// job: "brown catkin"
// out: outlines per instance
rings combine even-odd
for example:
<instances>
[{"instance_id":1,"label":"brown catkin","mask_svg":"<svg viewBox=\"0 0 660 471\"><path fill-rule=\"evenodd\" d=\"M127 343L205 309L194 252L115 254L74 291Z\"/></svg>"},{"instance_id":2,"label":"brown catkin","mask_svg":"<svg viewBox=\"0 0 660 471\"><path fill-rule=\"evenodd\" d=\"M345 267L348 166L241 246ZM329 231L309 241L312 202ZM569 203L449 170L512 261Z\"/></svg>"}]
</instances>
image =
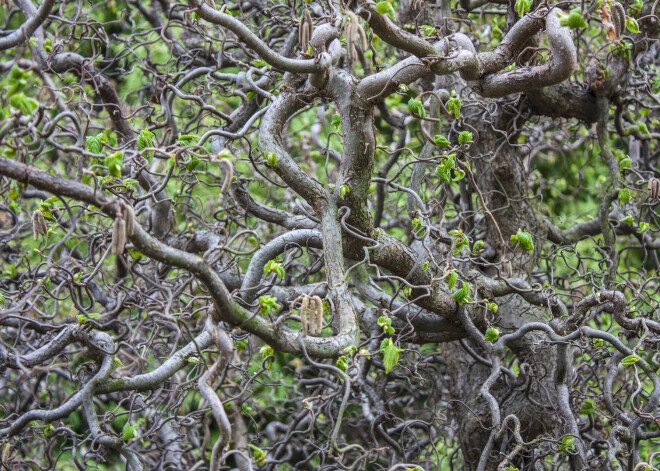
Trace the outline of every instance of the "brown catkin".
<instances>
[{"instance_id":1,"label":"brown catkin","mask_svg":"<svg viewBox=\"0 0 660 471\"><path fill-rule=\"evenodd\" d=\"M38 240L39 235L46 235L48 230L45 218L43 214L40 210L33 211L32 219L33 227L33 231L34 241Z\"/></svg>"},{"instance_id":2,"label":"brown catkin","mask_svg":"<svg viewBox=\"0 0 660 471\"><path fill-rule=\"evenodd\" d=\"M306 8L300 21L299 28L299 42L302 50L305 52L308 50L313 30L313 24L312 20L311 15L308 9Z\"/></svg>"},{"instance_id":3,"label":"brown catkin","mask_svg":"<svg viewBox=\"0 0 660 471\"><path fill-rule=\"evenodd\" d=\"M315 335L316 333L316 327L317 323L316 316L316 311L314 308L314 306L312 298L307 297L309 304L310 304L309 309L309 331L310 335Z\"/></svg>"},{"instance_id":4,"label":"brown catkin","mask_svg":"<svg viewBox=\"0 0 660 471\"><path fill-rule=\"evenodd\" d=\"M233 180L233 166L230 160L226 158L218 160L219 165L223 167L225 175L225 179L221 188L221 193L224 194L227 192Z\"/></svg>"},{"instance_id":5,"label":"brown catkin","mask_svg":"<svg viewBox=\"0 0 660 471\"><path fill-rule=\"evenodd\" d=\"M308 311L309 298L305 295L303 295L301 305L300 312L300 316L302 325L303 337L306 337L308 334L307 309Z\"/></svg>"},{"instance_id":6,"label":"brown catkin","mask_svg":"<svg viewBox=\"0 0 660 471\"><path fill-rule=\"evenodd\" d=\"M312 299L313 305L312 309L316 312L316 326L315 330L316 334L321 334L323 327L324 320L323 309L323 302L319 296L314 296Z\"/></svg>"},{"instance_id":7,"label":"brown catkin","mask_svg":"<svg viewBox=\"0 0 660 471\"><path fill-rule=\"evenodd\" d=\"M126 226L124 218L120 215L118 215L115 220L113 227L112 239L111 252L114 255L121 255L124 251L126 240Z\"/></svg>"},{"instance_id":8,"label":"brown catkin","mask_svg":"<svg viewBox=\"0 0 660 471\"><path fill-rule=\"evenodd\" d=\"M613 2L613 9L614 23L618 31L617 38L625 31L626 27L626 15L624 7L618 2Z\"/></svg>"},{"instance_id":9,"label":"brown catkin","mask_svg":"<svg viewBox=\"0 0 660 471\"><path fill-rule=\"evenodd\" d=\"M362 26L358 23L358 32L360 37L361 43L361 47L363 52L366 52L368 48L368 43L367 39L366 34Z\"/></svg>"},{"instance_id":10,"label":"brown catkin","mask_svg":"<svg viewBox=\"0 0 660 471\"><path fill-rule=\"evenodd\" d=\"M652 176L649 180L648 185L648 192L649 198L653 200L657 199L660 195L660 182L657 178L653 177Z\"/></svg>"},{"instance_id":11,"label":"brown catkin","mask_svg":"<svg viewBox=\"0 0 660 471\"><path fill-rule=\"evenodd\" d=\"M126 203L122 204L123 208L124 220L125 218L126 238L130 237L134 234L135 230L136 220L135 214L132 206Z\"/></svg>"}]
</instances>

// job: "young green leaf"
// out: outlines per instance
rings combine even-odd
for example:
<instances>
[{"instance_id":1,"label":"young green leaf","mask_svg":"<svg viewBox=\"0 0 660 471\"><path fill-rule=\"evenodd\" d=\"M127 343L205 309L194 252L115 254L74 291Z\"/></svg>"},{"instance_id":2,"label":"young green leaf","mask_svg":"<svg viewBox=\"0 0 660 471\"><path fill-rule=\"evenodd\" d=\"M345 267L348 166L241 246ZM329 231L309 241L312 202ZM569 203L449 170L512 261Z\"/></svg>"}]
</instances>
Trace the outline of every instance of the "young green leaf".
<instances>
[{"instance_id":1,"label":"young green leaf","mask_svg":"<svg viewBox=\"0 0 660 471\"><path fill-rule=\"evenodd\" d=\"M519 229L516 235L511 235L511 241L519 246L522 250L529 251L533 251L534 247L531 235L527 232L525 232Z\"/></svg>"},{"instance_id":2,"label":"young green leaf","mask_svg":"<svg viewBox=\"0 0 660 471\"><path fill-rule=\"evenodd\" d=\"M453 289L455 285L458 280L458 274L455 270L451 270L449 274L447 276L448 289L451 290Z\"/></svg>"},{"instance_id":3,"label":"young green leaf","mask_svg":"<svg viewBox=\"0 0 660 471\"><path fill-rule=\"evenodd\" d=\"M279 310L282 306L277 303L277 299L269 295L265 295L258 298L259 303L261 307L260 310L260 315L265 316L269 314L271 310Z\"/></svg>"},{"instance_id":4,"label":"young green leaf","mask_svg":"<svg viewBox=\"0 0 660 471\"><path fill-rule=\"evenodd\" d=\"M331 123L336 132L340 132L341 130L341 122L340 115L336 113L334 113L331 119Z\"/></svg>"},{"instance_id":5,"label":"young green leaf","mask_svg":"<svg viewBox=\"0 0 660 471\"><path fill-rule=\"evenodd\" d=\"M387 374L398 363L399 359L399 353L403 350L396 347L390 338L382 340L380 347L380 351L384 353L384 363Z\"/></svg>"},{"instance_id":6,"label":"young green leaf","mask_svg":"<svg viewBox=\"0 0 660 471\"><path fill-rule=\"evenodd\" d=\"M127 421L124 426L122 430L122 440L125 441L125 442L137 437L136 428L137 430L138 425L132 425Z\"/></svg>"},{"instance_id":7,"label":"young green leaf","mask_svg":"<svg viewBox=\"0 0 660 471\"><path fill-rule=\"evenodd\" d=\"M424 107L420 100L415 98L411 98L408 102L408 107L411 113L423 119L426 118L426 112Z\"/></svg>"},{"instance_id":8,"label":"young green leaf","mask_svg":"<svg viewBox=\"0 0 660 471\"><path fill-rule=\"evenodd\" d=\"M593 414L595 410L595 401L591 399L585 399L579 411L580 416L581 415L588 415L586 416Z\"/></svg>"},{"instance_id":9,"label":"young green leaf","mask_svg":"<svg viewBox=\"0 0 660 471\"><path fill-rule=\"evenodd\" d=\"M514 8L519 17L523 17L526 13L530 11L532 4L532 0L517 0L515 4Z\"/></svg>"},{"instance_id":10,"label":"young green leaf","mask_svg":"<svg viewBox=\"0 0 660 471\"><path fill-rule=\"evenodd\" d=\"M469 296L470 288L468 284L461 280L462 287L456 291L452 294L452 298L457 301L459 305L461 305L466 302L469 302L471 298Z\"/></svg>"},{"instance_id":11,"label":"young green leaf","mask_svg":"<svg viewBox=\"0 0 660 471\"><path fill-rule=\"evenodd\" d=\"M154 134L147 129L143 129L139 135L137 139L137 147L138 151L143 151L144 149L154 147L153 140ZM154 152L149 150L146 155L147 159L149 160L153 158Z\"/></svg>"},{"instance_id":12,"label":"young green leaf","mask_svg":"<svg viewBox=\"0 0 660 471\"><path fill-rule=\"evenodd\" d=\"M434 138L434 142L436 146L441 147L448 147L451 145L450 142L445 136L441 135L435 135Z\"/></svg>"},{"instance_id":13,"label":"young green leaf","mask_svg":"<svg viewBox=\"0 0 660 471\"><path fill-rule=\"evenodd\" d=\"M339 189L339 195L340 199L344 199L347 194L350 193L350 189L347 184L342 184Z\"/></svg>"},{"instance_id":14,"label":"young green leaf","mask_svg":"<svg viewBox=\"0 0 660 471\"><path fill-rule=\"evenodd\" d=\"M453 114L457 120L458 119L461 118L461 101L458 97L453 97L447 102L446 107L447 111Z\"/></svg>"},{"instance_id":15,"label":"young green leaf","mask_svg":"<svg viewBox=\"0 0 660 471\"><path fill-rule=\"evenodd\" d=\"M473 140L473 136L471 132L463 131L461 131L459 135L459 144L463 145Z\"/></svg>"},{"instance_id":16,"label":"young green leaf","mask_svg":"<svg viewBox=\"0 0 660 471\"><path fill-rule=\"evenodd\" d=\"M499 328L493 327L488 327L485 334L484 339L489 342L495 342L498 340L500 332Z\"/></svg>"},{"instance_id":17,"label":"young green leaf","mask_svg":"<svg viewBox=\"0 0 660 471\"><path fill-rule=\"evenodd\" d=\"M626 28L632 33L639 33L639 27L638 23L635 18L629 17L626 20Z\"/></svg>"},{"instance_id":18,"label":"young green leaf","mask_svg":"<svg viewBox=\"0 0 660 471\"><path fill-rule=\"evenodd\" d=\"M263 465L266 461L266 457L267 455L265 451L255 445L250 443L249 447L252 453L252 455L255 461L258 465Z\"/></svg>"},{"instance_id":19,"label":"young green leaf","mask_svg":"<svg viewBox=\"0 0 660 471\"><path fill-rule=\"evenodd\" d=\"M96 154L100 154L102 149L102 142L100 137L98 135L94 136L88 136L86 139L86 147L89 152Z\"/></svg>"},{"instance_id":20,"label":"young green leaf","mask_svg":"<svg viewBox=\"0 0 660 471\"><path fill-rule=\"evenodd\" d=\"M626 367L632 366L640 360L639 356L635 354L633 354L626 357L622 360L622 365Z\"/></svg>"},{"instance_id":21,"label":"young green leaf","mask_svg":"<svg viewBox=\"0 0 660 471\"><path fill-rule=\"evenodd\" d=\"M388 317L382 316L377 320L377 325L383 328L384 333L389 334L393 334L395 331L391 324L392 324L392 319Z\"/></svg>"}]
</instances>

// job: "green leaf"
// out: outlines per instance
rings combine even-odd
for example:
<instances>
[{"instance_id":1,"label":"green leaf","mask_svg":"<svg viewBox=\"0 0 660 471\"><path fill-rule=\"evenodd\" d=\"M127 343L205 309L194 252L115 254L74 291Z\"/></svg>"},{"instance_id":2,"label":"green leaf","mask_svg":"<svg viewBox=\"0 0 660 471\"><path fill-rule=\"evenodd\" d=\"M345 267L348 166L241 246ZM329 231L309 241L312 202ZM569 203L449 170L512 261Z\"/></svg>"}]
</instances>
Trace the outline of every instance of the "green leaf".
<instances>
[{"instance_id":1,"label":"green leaf","mask_svg":"<svg viewBox=\"0 0 660 471\"><path fill-rule=\"evenodd\" d=\"M280 262L278 262L275 260L269 260L264 267L264 273L266 274L271 273L275 273L279 279L283 279L285 275L285 271Z\"/></svg>"},{"instance_id":2,"label":"green leaf","mask_svg":"<svg viewBox=\"0 0 660 471\"><path fill-rule=\"evenodd\" d=\"M466 302L469 302L471 298L469 296L470 288L468 284L461 280L462 287L456 291L452 294L452 298L457 301L459 305L461 305Z\"/></svg>"},{"instance_id":3,"label":"green leaf","mask_svg":"<svg viewBox=\"0 0 660 471\"><path fill-rule=\"evenodd\" d=\"M572 452L575 450L574 445L574 437L572 436L566 436L562 438L560 447L560 451L565 454L568 452Z\"/></svg>"},{"instance_id":4,"label":"green leaf","mask_svg":"<svg viewBox=\"0 0 660 471\"><path fill-rule=\"evenodd\" d=\"M86 139L86 146L87 150L91 153L97 154L101 154L102 148L102 141L100 135L94 136L88 136Z\"/></svg>"},{"instance_id":5,"label":"green leaf","mask_svg":"<svg viewBox=\"0 0 660 471\"><path fill-rule=\"evenodd\" d=\"M249 447L252 453L252 455L255 461L258 465L261 465L265 463L267 455L265 451L255 445L250 443Z\"/></svg>"},{"instance_id":6,"label":"green leaf","mask_svg":"<svg viewBox=\"0 0 660 471\"><path fill-rule=\"evenodd\" d=\"M488 327L485 334L484 339L489 342L495 342L498 340L500 332L499 328L493 327Z\"/></svg>"},{"instance_id":7,"label":"green leaf","mask_svg":"<svg viewBox=\"0 0 660 471\"><path fill-rule=\"evenodd\" d=\"M191 158L190 162L186 165L186 169L191 172L195 170L199 164L200 163L200 159L193 155Z\"/></svg>"},{"instance_id":8,"label":"green leaf","mask_svg":"<svg viewBox=\"0 0 660 471\"><path fill-rule=\"evenodd\" d=\"M436 146L441 147L448 147L451 145L450 142L445 136L441 135L435 135L434 138L434 142Z\"/></svg>"},{"instance_id":9,"label":"green leaf","mask_svg":"<svg viewBox=\"0 0 660 471\"><path fill-rule=\"evenodd\" d=\"M274 351L272 347L266 344L260 348L259 352L261 356L262 360L268 358L269 358L266 365L267 369L270 371L272 364L273 359Z\"/></svg>"},{"instance_id":10,"label":"green leaf","mask_svg":"<svg viewBox=\"0 0 660 471\"><path fill-rule=\"evenodd\" d=\"M633 365L638 362L641 358L637 355L633 354L624 358L622 361L623 366L628 367Z\"/></svg>"},{"instance_id":11,"label":"green leaf","mask_svg":"<svg viewBox=\"0 0 660 471\"><path fill-rule=\"evenodd\" d=\"M449 234L454 236L455 242L454 250L452 251L453 255L460 255L463 248L469 245L469 241L467 237L462 230L458 229L459 230L450 230Z\"/></svg>"},{"instance_id":12,"label":"green leaf","mask_svg":"<svg viewBox=\"0 0 660 471\"><path fill-rule=\"evenodd\" d=\"M581 415L588 415L586 416L593 414L595 410L595 401L591 399L585 399L579 411L580 416Z\"/></svg>"},{"instance_id":13,"label":"green leaf","mask_svg":"<svg viewBox=\"0 0 660 471\"><path fill-rule=\"evenodd\" d=\"M627 215L627 216L621 219L620 218L620 222L623 222L629 225L633 225L634 224L634 220L632 215Z\"/></svg>"},{"instance_id":14,"label":"green leaf","mask_svg":"<svg viewBox=\"0 0 660 471\"><path fill-rule=\"evenodd\" d=\"M275 152L268 152L267 150L264 154L266 160L269 165L270 166L274 168L277 167L277 156Z\"/></svg>"},{"instance_id":15,"label":"green leaf","mask_svg":"<svg viewBox=\"0 0 660 471\"><path fill-rule=\"evenodd\" d=\"M651 134L647 127L646 123L642 122L643 121L638 121L636 124L638 129L640 133L645 134L649 136L651 136Z\"/></svg>"},{"instance_id":16,"label":"green leaf","mask_svg":"<svg viewBox=\"0 0 660 471\"><path fill-rule=\"evenodd\" d=\"M341 132L341 119L339 113L334 113L331 119L331 124L335 130L337 132Z\"/></svg>"},{"instance_id":17,"label":"green leaf","mask_svg":"<svg viewBox=\"0 0 660 471\"><path fill-rule=\"evenodd\" d=\"M377 325L383 328L384 333L389 334L393 334L395 331L391 324L392 324L392 319L388 317L382 316L377 320Z\"/></svg>"},{"instance_id":18,"label":"green leaf","mask_svg":"<svg viewBox=\"0 0 660 471\"><path fill-rule=\"evenodd\" d=\"M134 438L137 438L138 436L136 432L138 425L132 425L127 421L124 426L122 430L122 440L126 442Z\"/></svg>"},{"instance_id":19,"label":"green leaf","mask_svg":"<svg viewBox=\"0 0 660 471\"><path fill-rule=\"evenodd\" d=\"M20 110L23 115L31 116L38 106L38 102L32 98L27 96L22 93L18 93L10 98L10 102L11 106Z\"/></svg>"},{"instance_id":20,"label":"green leaf","mask_svg":"<svg viewBox=\"0 0 660 471\"><path fill-rule=\"evenodd\" d=\"M347 358L345 355L341 355L337 360L335 364L336 367L344 372L347 371L349 365L348 364Z\"/></svg>"},{"instance_id":21,"label":"green leaf","mask_svg":"<svg viewBox=\"0 0 660 471\"><path fill-rule=\"evenodd\" d=\"M377 3L376 8L377 12L381 14L387 14L393 20L395 20L394 11L394 10L390 2L384 1Z\"/></svg>"},{"instance_id":22,"label":"green leaf","mask_svg":"<svg viewBox=\"0 0 660 471\"><path fill-rule=\"evenodd\" d=\"M46 424L44 427L44 435L48 437L54 434L55 430L54 426L51 424Z\"/></svg>"},{"instance_id":23,"label":"green leaf","mask_svg":"<svg viewBox=\"0 0 660 471\"><path fill-rule=\"evenodd\" d=\"M639 33L639 26L635 18L629 17L626 20L626 28L632 33Z\"/></svg>"},{"instance_id":24,"label":"green leaf","mask_svg":"<svg viewBox=\"0 0 660 471\"><path fill-rule=\"evenodd\" d=\"M200 361L199 357L195 356L191 356L187 358L188 363L195 364L199 364L200 362Z\"/></svg>"},{"instance_id":25,"label":"green leaf","mask_svg":"<svg viewBox=\"0 0 660 471\"><path fill-rule=\"evenodd\" d=\"M498 305L495 303L492 302L487 304L487 308L494 313L496 313L498 310Z\"/></svg>"},{"instance_id":26,"label":"green leaf","mask_svg":"<svg viewBox=\"0 0 660 471\"><path fill-rule=\"evenodd\" d=\"M463 131L459 133L459 144L465 144L473 140L473 136L471 132Z\"/></svg>"},{"instance_id":27,"label":"green leaf","mask_svg":"<svg viewBox=\"0 0 660 471\"><path fill-rule=\"evenodd\" d=\"M429 265L429 261L427 260L423 263L422 268L424 272L426 272L428 271Z\"/></svg>"},{"instance_id":28,"label":"green leaf","mask_svg":"<svg viewBox=\"0 0 660 471\"><path fill-rule=\"evenodd\" d=\"M339 195L340 199L344 199L347 194L350 193L350 189L347 184L342 184L339 189Z\"/></svg>"},{"instance_id":29,"label":"green leaf","mask_svg":"<svg viewBox=\"0 0 660 471\"><path fill-rule=\"evenodd\" d=\"M634 195L634 192L630 190L627 188L621 188L618 194L618 198L619 202L624 203L629 203L631 202Z\"/></svg>"},{"instance_id":30,"label":"green leaf","mask_svg":"<svg viewBox=\"0 0 660 471\"><path fill-rule=\"evenodd\" d=\"M583 19L579 8L571 10L569 14L566 14L562 12L557 12L560 19L560 25L572 29L576 29L585 28L588 26L585 20Z\"/></svg>"},{"instance_id":31,"label":"green leaf","mask_svg":"<svg viewBox=\"0 0 660 471\"><path fill-rule=\"evenodd\" d=\"M276 298L269 295L260 296L258 300L261 307L260 309L260 313L263 317L270 313L271 309L275 310L279 310L282 306L278 304Z\"/></svg>"},{"instance_id":32,"label":"green leaf","mask_svg":"<svg viewBox=\"0 0 660 471\"><path fill-rule=\"evenodd\" d=\"M115 356L114 355L113 360L116 366L120 367L124 367L125 366L117 356Z\"/></svg>"},{"instance_id":33,"label":"green leaf","mask_svg":"<svg viewBox=\"0 0 660 471\"><path fill-rule=\"evenodd\" d=\"M84 324L88 319L86 315L82 314L79 314L75 316L79 324Z\"/></svg>"},{"instance_id":34,"label":"green leaf","mask_svg":"<svg viewBox=\"0 0 660 471\"><path fill-rule=\"evenodd\" d=\"M199 140L199 136L195 135L180 135L178 139L178 142L182 145L187 146L191 145Z\"/></svg>"},{"instance_id":35,"label":"green leaf","mask_svg":"<svg viewBox=\"0 0 660 471\"><path fill-rule=\"evenodd\" d=\"M144 149L154 147L153 140L154 134L147 129L142 130L137 139L137 147L138 151L143 151ZM153 158L154 152L150 150L146 155L147 159L149 160Z\"/></svg>"},{"instance_id":36,"label":"green leaf","mask_svg":"<svg viewBox=\"0 0 660 471\"><path fill-rule=\"evenodd\" d=\"M619 167L622 169L627 169L631 167L631 163L632 163L631 159L628 157L624 158L619 161Z\"/></svg>"},{"instance_id":37,"label":"green leaf","mask_svg":"<svg viewBox=\"0 0 660 471\"><path fill-rule=\"evenodd\" d=\"M435 28L431 26L424 25L419 27L419 28L422 32L422 35L425 36L431 36L435 34L437 32Z\"/></svg>"},{"instance_id":38,"label":"green leaf","mask_svg":"<svg viewBox=\"0 0 660 471\"><path fill-rule=\"evenodd\" d=\"M522 250L529 251L533 251L534 247L531 235L527 232L525 232L519 229L516 235L511 235L511 241L519 246Z\"/></svg>"},{"instance_id":39,"label":"green leaf","mask_svg":"<svg viewBox=\"0 0 660 471\"><path fill-rule=\"evenodd\" d=\"M411 113L423 119L426 118L426 112L424 107L420 100L419 100L415 98L411 98L408 102L408 107Z\"/></svg>"},{"instance_id":40,"label":"green leaf","mask_svg":"<svg viewBox=\"0 0 660 471\"><path fill-rule=\"evenodd\" d=\"M380 351L384 353L384 362L386 373L389 373L392 369L398 363L399 359L399 353L403 350L396 347L390 338L382 340L380 347Z\"/></svg>"},{"instance_id":41,"label":"green leaf","mask_svg":"<svg viewBox=\"0 0 660 471\"><path fill-rule=\"evenodd\" d=\"M514 8L519 17L523 17L526 13L530 11L532 4L532 0L517 0L515 4Z\"/></svg>"},{"instance_id":42,"label":"green leaf","mask_svg":"<svg viewBox=\"0 0 660 471\"><path fill-rule=\"evenodd\" d=\"M113 176L118 178L121 177L121 173L123 165L123 161L124 153L120 151L106 157L106 165L108 168L108 173Z\"/></svg>"},{"instance_id":43,"label":"green leaf","mask_svg":"<svg viewBox=\"0 0 660 471\"><path fill-rule=\"evenodd\" d=\"M451 174L451 170L455 168L455 161L453 155L453 153L442 160L438 166L436 167L435 174L437 176L444 182L452 182Z\"/></svg>"},{"instance_id":44,"label":"green leaf","mask_svg":"<svg viewBox=\"0 0 660 471\"><path fill-rule=\"evenodd\" d=\"M264 60L260 59L258 59L250 62L250 63L252 66L260 68L261 67L267 66L267 64Z\"/></svg>"},{"instance_id":45,"label":"green leaf","mask_svg":"<svg viewBox=\"0 0 660 471\"><path fill-rule=\"evenodd\" d=\"M483 250L484 245L484 241L482 240L477 240L473 245L472 252L473 254L477 254L481 253L484 249Z\"/></svg>"},{"instance_id":46,"label":"green leaf","mask_svg":"<svg viewBox=\"0 0 660 471\"><path fill-rule=\"evenodd\" d=\"M455 285L458 280L458 273L454 270L452 270L447 277L448 289L451 290L453 289Z\"/></svg>"},{"instance_id":47,"label":"green leaf","mask_svg":"<svg viewBox=\"0 0 660 471\"><path fill-rule=\"evenodd\" d=\"M639 225L639 229L638 233L642 234L648 231L649 229L649 224L645 222L640 222Z\"/></svg>"},{"instance_id":48,"label":"green leaf","mask_svg":"<svg viewBox=\"0 0 660 471\"><path fill-rule=\"evenodd\" d=\"M447 111L454 114L455 118L457 119L461 118L461 101L458 97L453 97L447 102L446 107Z\"/></svg>"}]
</instances>

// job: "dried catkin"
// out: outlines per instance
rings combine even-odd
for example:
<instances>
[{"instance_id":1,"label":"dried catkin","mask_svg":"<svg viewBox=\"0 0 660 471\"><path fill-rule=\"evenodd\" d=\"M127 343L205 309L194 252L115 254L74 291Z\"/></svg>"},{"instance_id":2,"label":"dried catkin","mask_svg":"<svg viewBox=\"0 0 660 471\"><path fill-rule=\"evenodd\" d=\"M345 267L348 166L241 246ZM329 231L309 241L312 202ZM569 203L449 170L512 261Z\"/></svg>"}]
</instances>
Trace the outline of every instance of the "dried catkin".
<instances>
[{"instance_id":1,"label":"dried catkin","mask_svg":"<svg viewBox=\"0 0 660 471\"><path fill-rule=\"evenodd\" d=\"M125 226L126 238L130 237L134 234L135 230L136 223L136 219L134 211L131 205L127 204L123 204L123 213L125 221Z\"/></svg>"},{"instance_id":2,"label":"dried catkin","mask_svg":"<svg viewBox=\"0 0 660 471\"><path fill-rule=\"evenodd\" d=\"M625 31L626 27L626 15L624 7L618 2L613 2L613 15L614 23L616 30L617 37L620 37L623 32Z\"/></svg>"},{"instance_id":3,"label":"dried catkin","mask_svg":"<svg viewBox=\"0 0 660 471\"><path fill-rule=\"evenodd\" d=\"M358 46L358 40L363 53L368 48L368 44L365 31L360 24L356 15L349 10L346 14L349 20L346 25L344 30L349 57L351 64L355 63L358 59L358 54L357 50Z\"/></svg>"},{"instance_id":4,"label":"dried catkin","mask_svg":"<svg viewBox=\"0 0 660 471\"><path fill-rule=\"evenodd\" d=\"M121 255L124 250L126 242L126 224L124 218L120 215L118 215L115 220L113 227L112 240L111 253L114 255Z\"/></svg>"},{"instance_id":5,"label":"dried catkin","mask_svg":"<svg viewBox=\"0 0 660 471\"><path fill-rule=\"evenodd\" d=\"M233 180L233 167L231 162L228 158L223 158L218 161L219 165L224 168L225 178L223 184L221 188L221 193L224 194L227 192Z\"/></svg>"},{"instance_id":6,"label":"dried catkin","mask_svg":"<svg viewBox=\"0 0 660 471\"><path fill-rule=\"evenodd\" d=\"M32 219L33 227L33 231L34 241L38 240L39 235L46 235L48 230L44 215L40 210L33 211Z\"/></svg>"},{"instance_id":7,"label":"dried catkin","mask_svg":"<svg viewBox=\"0 0 660 471\"><path fill-rule=\"evenodd\" d=\"M300 311L301 324L302 322L303 337L306 337L308 334L308 329L307 314L309 302L309 298L303 294Z\"/></svg>"},{"instance_id":8,"label":"dried catkin","mask_svg":"<svg viewBox=\"0 0 660 471\"><path fill-rule=\"evenodd\" d=\"M657 199L660 195L660 182L657 178L653 177L651 177L648 183L648 192L649 198L653 200Z\"/></svg>"},{"instance_id":9,"label":"dried catkin","mask_svg":"<svg viewBox=\"0 0 660 471\"><path fill-rule=\"evenodd\" d=\"M308 301L312 301L308 304L310 304L309 309L309 331L310 335L315 335L316 333L316 329L317 321L316 317L317 315L313 299L307 297Z\"/></svg>"},{"instance_id":10,"label":"dried catkin","mask_svg":"<svg viewBox=\"0 0 660 471\"><path fill-rule=\"evenodd\" d=\"M324 319L323 310L323 302L319 296L314 296L312 299L313 304L312 308L316 313L316 324L315 331L317 335L320 334L323 328Z\"/></svg>"},{"instance_id":11,"label":"dried catkin","mask_svg":"<svg viewBox=\"0 0 660 471\"><path fill-rule=\"evenodd\" d=\"M312 20L311 15L308 9L305 9L302 17L299 24L299 43L304 53L308 50L313 30L313 24Z\"/></svg>"}]
</instances>

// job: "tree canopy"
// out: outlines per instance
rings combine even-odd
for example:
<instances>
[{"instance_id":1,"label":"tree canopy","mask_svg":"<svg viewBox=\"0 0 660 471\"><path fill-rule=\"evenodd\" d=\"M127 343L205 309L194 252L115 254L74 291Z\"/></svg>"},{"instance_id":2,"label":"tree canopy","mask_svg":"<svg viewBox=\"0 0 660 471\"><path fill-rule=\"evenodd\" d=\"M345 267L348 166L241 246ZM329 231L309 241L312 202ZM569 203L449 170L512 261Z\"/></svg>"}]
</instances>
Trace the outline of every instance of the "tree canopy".
<instances>
[{"instance_id":1,"label":"tree canopy","mask_svg":"<svg viewBox=\"0 0 660 471\"><path fill-rule=\"evenodd\" d=\"M0 2L0 460L3 469L250 470L660 470L660 273L659 162L660 111L659 1L417 0L230 0L18 0Z\"/></svg>"}]
</instances>

